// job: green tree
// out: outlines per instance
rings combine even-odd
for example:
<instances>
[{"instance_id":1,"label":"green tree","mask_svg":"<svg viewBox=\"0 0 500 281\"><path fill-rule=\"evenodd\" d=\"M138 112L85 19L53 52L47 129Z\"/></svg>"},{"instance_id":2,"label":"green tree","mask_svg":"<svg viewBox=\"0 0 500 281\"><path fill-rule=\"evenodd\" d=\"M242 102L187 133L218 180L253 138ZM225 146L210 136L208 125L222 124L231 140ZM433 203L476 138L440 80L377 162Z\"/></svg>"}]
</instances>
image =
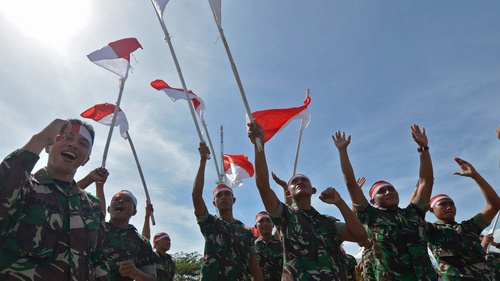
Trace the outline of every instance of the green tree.
<instances>
[{"instance_id":1,"label":"green tree","mask_svg":"<svg viewBox=\"0 0 500 281\"><path fill-rule=\"evenodd\" d=\"M172 255L174 261L176 266L176 273L174 279L176 281L182 281L199 280L200 273L200 269L202 264L202 255L197 252L187 253L179 252Z\"/></svg>"}]
</instances>

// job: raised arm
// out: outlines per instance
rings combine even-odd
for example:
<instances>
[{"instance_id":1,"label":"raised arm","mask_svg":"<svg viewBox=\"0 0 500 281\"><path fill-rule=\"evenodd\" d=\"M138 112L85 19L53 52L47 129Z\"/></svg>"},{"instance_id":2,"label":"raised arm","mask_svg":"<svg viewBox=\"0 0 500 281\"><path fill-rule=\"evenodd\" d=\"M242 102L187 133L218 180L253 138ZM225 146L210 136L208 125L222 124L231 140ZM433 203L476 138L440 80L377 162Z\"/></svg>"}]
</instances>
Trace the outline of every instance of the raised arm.
<instances>
[{"instance_id":1,"label":"raised arm","mask_svg":"<svg viewBox=\"0 0 500 281\"><path fill-rule=\"evenodd\" d=\"M206 163L208 159L207 157L211 153L205 142L200 142L200 145L198 149L200 156L200 161L198 171L195 178L194 185L193 183L192 197L194 209L195 216L202 216L207 212L207 208L204 199L203 201L203 196L204 178Z\"/></svg>"},{"instance_id":2,"label":"raised arm","mask_svg":"<svg viewBox=\"0 0 500 281\"><path fill-rule=\"evenodd\" d=\"M344 219L345 223L339 234L340 239L344 241L361 242L367 239L367 234L363 226L355 214L349 207L341 197L339 193L333 188L329 187L324 191L320 194L319 199L326 203L331 204L335 204L340 211Z\"/></svg>"},{"instance_id":3,"label":"raised arm","mask_svg":"<svg viewBox=\"0 0 500 281\"><path fill-rule=\"evenodd\" d=\"M93 183L95 183L96 189L96 195L101 202L101 208L105 217L107 212L106 209L106 204L104 190L104 185L109 175L108 169L102 167L98 167L93 170L83 178L76 183L81 189L85 189Z\"/></svg>"},{"instance_id":4,"label":"raised arm","mask_svg":"<svg viewBox=\"0 0 500 281\"><path fill-rule=\"evenodd\" d=\"M411 126L411 134L414 140L418 146L418 150L420 157L420 163L418 184L418 188L415 196L428 203L431 197L434 180L433 169L432 163L429 151L428 143L428 139L426 135L425 128L420 129L418 125L415 124Z\"/></svg>"},{"instance_id":5,"label":"raised arm","mask_svg":"<svg viewBox=\"0 0 500 281\"><path fill-rule=\"evenodd\" d=\"M145 214L145 218L142 230L142 236L143 236L149 240L150 240L151 235L150 232L150 223L149 223L152 212L153 214L154 208L153 210L153 205L147 201L146 200Z\"/></svg>"},{"instance_id":6,"label":"raised arm","mask_svg":"<svg viewBox=\"0 0 500 281\"><path fill-rule=\"evenodd\" d=\"M284 203L290 206L293 204L293 200L292 200L291 196L288 195L287 190L288 192L288 187L287 182L278 177L274 172L271 172L273 180L279 185L283 188L284 196Z\"/></svg>"},{"instance_id":7,"label":"raised arm","mask_svg":"<svg viewBox=\"0 0 500 281\"><path fill-rule=\"evenodd\" d=\"M454 159L461 169L461 172L454 172L454 175L458 175L468 177L473 179L477 184L481 190L486 201L486 206L482 209L481 213L484 220L488 224L492 221L494 217L500 209L500 199L498 195L492 187L475 169L470 163L457 157L454 158Z\"/></svg>"},{"instance_id":8,"label":"raised arm","mask_svg":"<svg viewBox=\"0 0 500 281\"><path fill-rule=\"evenodd\" d=\"M347 152L347 148L351 140L351 136L346 137L345 132L337 131L332 137L337 148L339 152L340 162L342 171L347 188L353 204L359 204L365 197L363 193L356 180L354 172Z\"/></svg>"},{"instance_id":9,"label":"raised arm","mask_svg":"<svg viewBox=\"0 0 500 281\"><path fill-rule=\"evenodd\" d=\"M264 149L264 144L262 144L262 148L259 152L255 139L257 138L264 139L264 131L260 125L255 121L246 125L248 125L248 136L250 140L254 145L255 157L254 166L255 164L255 176L256 184L258 189L265 208L267 212L272 213L276 210L280 201L277 196L274 192L270 187L269 178L269 173L265 154Z\"/></svg>"}]
</instances>

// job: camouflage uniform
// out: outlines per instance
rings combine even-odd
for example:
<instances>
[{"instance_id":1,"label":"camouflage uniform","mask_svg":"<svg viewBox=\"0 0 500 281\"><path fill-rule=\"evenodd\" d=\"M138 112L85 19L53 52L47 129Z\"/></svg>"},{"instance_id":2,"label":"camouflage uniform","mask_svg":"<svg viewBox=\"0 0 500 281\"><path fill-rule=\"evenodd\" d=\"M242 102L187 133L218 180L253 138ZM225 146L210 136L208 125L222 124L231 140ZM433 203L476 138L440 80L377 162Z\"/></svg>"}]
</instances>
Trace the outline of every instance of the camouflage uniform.
<instances>
[{"instance_id":1,"label":"camouflage uniform","mask_svg":"<svg viewBox=\"0 0 500 281\"><path fill-rule=\"evenodd\" d=\"M429 223L430 229L429 228L430 238L429 245L439 265L438 272L443 280L481 280L485 281L492 280L485 258L486 253L481 244L479 236L482 231L487 225L484 221L481 214L478 214L469 220L458 223L445 224L437 222L433 224Z\"/></svg>"},{"instance_id":2,"label":"camouflage uniform","mask_svg":"<svg viewBox=\"0 0 500 281\"><path fill-rule=\"evenodd\" d=\"M256 256L263 274L265 281L277 281L281 280L282 273L283 269L283 253L282 242L278 239L272 235L272 239L268 242L265 241L260 237L256 239L255 244Z\"/></svg>"},{"instance_id":3,"label":"camouflage uniform","mask_svg":"<svg viewBox=\"0 0 500 281\"><path fill-rule=\"evenodd\" d=\"M495 252L491 251L487 254L487 263L490 269L492 275L492 279L495 280L500 280L500 254L499 252ZM494 246L489 246L492 247Z\"/></svg>"},{"instance_id":4,"label":"camouflage uniform","mask_svg":"<svg viewBox=\"0 0 500 281\"><path fill-rule=\"evenodd\" d=\"M104 219L99 200L79 188L74 181L70 183L54 180L43 167L33 175L29 175L39 159L38 155L22 150L17 150L5 158L0 167L0 280L107 280L108 276L107 267L101 250L104 237Z\"/></svg>"},{"instance_id":5,"label":"camouflage uniform","mask_svg":"<svg viewBox=\"0 0 500 281\"><path fill-rule=\"evenodd\" d=\"M428 235L427 230L427 224L424 218L429 205L417 197L407 208L392 210L381 210L370 205L365 198L360 204L353 204L358 218L365 227L370 240L373 244L372 249L372 256L374 260L373 268L376 280L437 280L437 276L429 257L427 250Z\"/></svg>"},{"instance_id":6,"label":"camouflage uniform","mask_svg":"<svg viewBox=\"0 0 500 281\"><path fill-rule=\"evenodd\" d=\"M357 276L355 268L357 264L356 258L353 256L349 254L345 254L346 264L345 262L346 280L351 281L355 281Z\"/></svg>"},{"instance_id":7,"label":"camouflage uniform","mask_svg":"<svg viewBox=\"0 0 500 281\"><path fill-rule=\"evenodd\" d=\"M210 215L208 212L204 215L197 217L198 224L205 239L204 256L201 268L201 280L238 280L240 281L251 280L251 265L250 267L251 254L255 254L254 241L254 237L251 231L247 229L241 221L235 219L229 220L225 220L218 216Z\"/></svg>"},{"instance_id":8,"label":"camouflage uniform","mask_svg":"<svg viewBox=\"0 0 500 281\"><path fill-rule=\"evenodd\" d=\"M338 233L344 224L334 217L320 214L313 207L310 211L299 210L294 204L292 207L280 202L276 211L269 214L273 222L278 228L283 239L284 243L284 267L282 280L345 280L345 272L343 268L344 261L341 249L341 242Z\"/></svg>"},{"instance_id":9,"label":"camouflage uniform","mask_svg":"<svg viewBox=\"0 0 500 281\"><path fill-rule=\"evenodd\" d=\"M119 272L119 268L116 264L116 262L121 261L132 260L135 266L146 274L150 274L156 276L155 256L151 246L148 240L140 234L139 234L134 226L130 224L125 229L119 228L108 222L106 222L106 235L104 243L104 250L107 257L110 268L110 281L121 280L134 280L128 277L123 277Z\"/></svg>"},{"instance_id":10,"label":"camouflage uniform","mask_svg":"<svg viewBox=\"0 0 500 281\"><path fill-rule=\"evenodd\" d=\"M370 245L370 247L365 248L363 251L361 261L363 268L362 274L363 278L364 281L371 281L376 280L373 267L374 263L374 259L372 253L372 245Z\"/></svg>"},{"instance_id":11,"label":"camouflage uniform","mask_svg":"<svg viewBox=\"0 0 500 281\"><path fill-rule=\"evenodd\" d=\"M175 270L175 264L170 254L163 254L157 251L155 253L157 281L172 281L174 280Z\"/></svg>"}]
</instances>

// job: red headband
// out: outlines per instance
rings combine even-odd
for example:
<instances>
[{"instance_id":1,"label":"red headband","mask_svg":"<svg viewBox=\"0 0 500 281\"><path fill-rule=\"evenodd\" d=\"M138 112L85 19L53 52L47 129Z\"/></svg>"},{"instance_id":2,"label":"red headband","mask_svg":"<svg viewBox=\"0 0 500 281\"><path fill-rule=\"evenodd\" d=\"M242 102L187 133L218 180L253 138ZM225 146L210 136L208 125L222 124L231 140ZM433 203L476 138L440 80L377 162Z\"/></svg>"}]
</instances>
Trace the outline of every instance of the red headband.
<instances>
[{"instance_id":1,"label":"red headband","mask_svg":"<svg viewBox=\"0 0 500 281\"><path fill-rule=\"evenodd\" d=\"M256 224L261 220L259 219L266 218L270 218L270 217L267 212L263 211L263 212L258 213L255 218L255 224Z\"/></svg>"},{"instance_id":2,"label":"red headband","mask_svg":"<svg viewBox=\"0 0 500 281\"><path fill-rule=\"evenodd\" d=\"M168 234L164 232L159 232L161 233L156 234L153 239L153 245L155 245L157 241L162 240L160 239L170 238Z\"/></svg>"},{"instance_id":3,"label":"red headband","mask_svg":"<svg viewBox=\"0 0 500 281\"><path fill-rule=\"evenodd\" d=\"M430 200L430 202L429 203L431 208L433 208L435 204L439 201L443 199L448 199L452 200L448 195L444 194L439 194L435 196Z\"/></svg>"},{"instance_id":4,"label":"red headband","mask_svg":"<svg viewBox=\"0 0 500 281\"><path fill-rule=\"evenodd\" d=\"M371 188L369 193L370 199L374 199L373 198L377 192L380 188L388 186L392 186L393 185L388 182L384 181L378 181L380 182L376 182Z\"/></svg>"},{"instance_id":5,"label":"red headband","mask_svg":"<svg viewBox=\"0 0 500 281\"><path fill-rule=\"evenodd\" d=\"M233 194L233 190L229 187L225 185L221 184L222 185L218 185L213 191L213 196L215 197L219 192L224 191L230 191L232 195Z\"/></svg>"}]
</instances>

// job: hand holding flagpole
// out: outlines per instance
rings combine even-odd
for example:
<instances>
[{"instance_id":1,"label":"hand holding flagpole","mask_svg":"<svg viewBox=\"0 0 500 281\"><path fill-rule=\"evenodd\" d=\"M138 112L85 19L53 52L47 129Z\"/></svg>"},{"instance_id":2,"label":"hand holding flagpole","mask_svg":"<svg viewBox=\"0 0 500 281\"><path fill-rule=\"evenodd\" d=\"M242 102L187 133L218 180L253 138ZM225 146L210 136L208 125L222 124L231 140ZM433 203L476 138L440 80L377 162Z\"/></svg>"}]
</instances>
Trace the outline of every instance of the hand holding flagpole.
<instances>
[{"instance_id":1,"label":"hand holding flagpole","mask_svg":"<svg viewBox=\"0 0 500 281\"><path fill-rule=\"evenodd\" d=\"M219 32L220 37L223 43L231 65L232 70L236 80L243 102L249 119L252 124L255 120L252 116L251 112L243 87L240 77L232 56L226 39L223 30L221 26L221 0L208 0ZM260 138L256 138L256 143L259 151L262 151L262 143Z\"/></svg>"}]
</instances>

